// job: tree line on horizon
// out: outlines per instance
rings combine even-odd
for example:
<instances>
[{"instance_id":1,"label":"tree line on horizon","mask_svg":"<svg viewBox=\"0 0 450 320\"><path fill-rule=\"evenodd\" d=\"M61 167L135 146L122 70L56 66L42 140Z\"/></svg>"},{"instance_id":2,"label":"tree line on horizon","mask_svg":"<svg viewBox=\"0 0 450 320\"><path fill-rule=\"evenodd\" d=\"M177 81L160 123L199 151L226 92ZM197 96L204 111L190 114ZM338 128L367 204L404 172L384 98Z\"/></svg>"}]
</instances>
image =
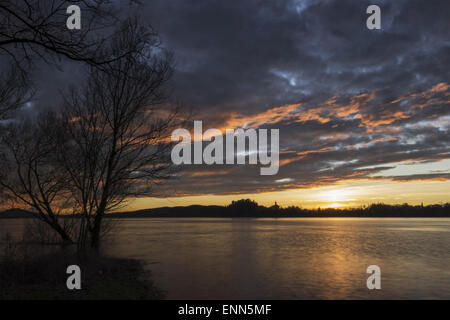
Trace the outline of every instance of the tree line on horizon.
<instances>
[{"instance_id":1,"label":"tree line on horizon","mask_svg":"<svg viewBox=\"0 0 450 320\"><path fill-rule=\"evenodd\" d=\"M235 201L226 206L219 206L211 205L205 206L199 205L195 205L180 207L165 207L140 210L132 212L111 213L108 217L197 217L301 217L450 217L450 203L427 205L415 205L403 204L393 205L381 203L376 203L365 206L350 208L322 208L308 209L297 206L280 207L276 203L272 206L268 207L260 205L257 202L250 199L242 199Z\"/></svg>"},{"instance_id":2,"label":"tree line on horizon","mask_svg":"<svg viewBox=\"0 0 450 320\"><path fill-rule=\"evenodd\" d=\"M450 217L450 203L429 205L419 205L413 206L406 203L402 204L393 205L381 203L376 203L366 206L343 208L322 208L308 209L297 206L290 206L283 208L275 204L269 207L261 206L255 201L248 199L242 199L237 201L233 201L227 208L231 213L247 212L251 214L272 215L290 217L304 216L319 217Z\"/></svg>"}]
</instances>

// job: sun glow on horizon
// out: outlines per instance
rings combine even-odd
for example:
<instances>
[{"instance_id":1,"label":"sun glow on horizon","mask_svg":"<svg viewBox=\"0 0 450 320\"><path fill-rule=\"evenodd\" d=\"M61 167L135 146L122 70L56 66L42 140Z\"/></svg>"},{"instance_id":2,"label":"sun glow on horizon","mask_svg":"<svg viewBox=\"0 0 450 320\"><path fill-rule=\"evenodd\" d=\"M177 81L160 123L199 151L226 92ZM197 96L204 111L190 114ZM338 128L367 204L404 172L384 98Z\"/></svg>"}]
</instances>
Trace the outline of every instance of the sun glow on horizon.
<instances>
[{"instance_id":1,"label":"sun glow on horizon","mask_svg":"<svg viewBox=\"0 0 450 320\"><path fill-rule=\"evenodd\" d=\"M145 209L149 208L197 205L228 205L234 200L249 198L265 206L272 206L275 202L282 207L297 206L310 209L317 208L331 208L358 207L375 203L398 204L408 203L412 205L424 205L441 203L450 201L450 181L435 181L395 182L387 180L362 180L358 181L347 181L335 185L303 189L294 189L282 191L253 194L247 193L228 195L197 195L167 198L141 198L128 201L129 205L120 211L128 211Z\"/></svg>"},{"instance_id":2,"label":"sun glow on horizon","mask_svg":"<svg viewBox=\"0 0 450 320\"><path fill-rule=\"evenodd\" d=\"M340 203L333 203L331 204L323 207L326 208L340 208L345 207L345 205Z\"/></svg>"},{"instance_id":3,"label":"sun glow on horizon","mask_svg":"<svg viewBox=\"0 0 450 320\"><path fill-rule=\"evenodd\" d=\"M346 188L335 188L337 189L326 190L328 191L319 192L317 196L317 201L324 203L323 207L336 208L350 206L352 202L356 201L355 197L359 191Z\"/></svg>"}]
</instances>

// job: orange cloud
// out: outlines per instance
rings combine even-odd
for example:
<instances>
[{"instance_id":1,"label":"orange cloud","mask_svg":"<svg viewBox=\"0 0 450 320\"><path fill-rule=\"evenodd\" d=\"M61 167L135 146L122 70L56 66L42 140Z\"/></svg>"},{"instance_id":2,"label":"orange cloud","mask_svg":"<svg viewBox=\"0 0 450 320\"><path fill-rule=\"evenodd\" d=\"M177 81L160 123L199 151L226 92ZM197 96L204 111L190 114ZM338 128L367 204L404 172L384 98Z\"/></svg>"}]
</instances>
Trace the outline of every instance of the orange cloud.
<instances>
[{"instance_id":1,"label":"orange cloud","mask_svg":"<svg viewBox=\"0 0 450 320\"><path fill-rule=\"evenodd\" d=\"M302 104L291 104L272 108L260 113L254 115L248 116L243 116L236 113L232 113L230 118L221 129L224 133L226 129L231 129L245 127L258 127L264 124L271 124L275 123L291 118L295 112Z\"/></svg>"},{"instance_id":2,"label":"orange cloud","mask_svg":"<svg viewBox=\"0 0 450 320\"><path fill-rule=\"evenodd\" d=\"M203 171L198 171L186 174L187 176L192 177L203 177L212 176L225 175L230 173L230 172L235 170L237 168L231 168L228 170L224 170L226 169L221 170Z\"/></svg>"}]
</instances>

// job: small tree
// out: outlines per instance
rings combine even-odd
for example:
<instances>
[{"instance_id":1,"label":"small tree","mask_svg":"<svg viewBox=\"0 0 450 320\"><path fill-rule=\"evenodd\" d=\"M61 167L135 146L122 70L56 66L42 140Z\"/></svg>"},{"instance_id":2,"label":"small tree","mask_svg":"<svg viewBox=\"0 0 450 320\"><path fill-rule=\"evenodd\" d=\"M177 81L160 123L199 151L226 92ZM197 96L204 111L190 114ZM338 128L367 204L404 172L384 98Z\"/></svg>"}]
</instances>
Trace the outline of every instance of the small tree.
<instances>
[{"instance_id":1,"label":"small tree","mask_svg":"<svg viewBox=\"0 0 450 320\"><path fill-rule=\"evenodd\" d=\"M232 201L232 203L227 207L231 210L242 213L254 212L255 211L259 208L259 206L257 202L250 199L240 199L242 200Z\"/></svg>"}]
</instances>

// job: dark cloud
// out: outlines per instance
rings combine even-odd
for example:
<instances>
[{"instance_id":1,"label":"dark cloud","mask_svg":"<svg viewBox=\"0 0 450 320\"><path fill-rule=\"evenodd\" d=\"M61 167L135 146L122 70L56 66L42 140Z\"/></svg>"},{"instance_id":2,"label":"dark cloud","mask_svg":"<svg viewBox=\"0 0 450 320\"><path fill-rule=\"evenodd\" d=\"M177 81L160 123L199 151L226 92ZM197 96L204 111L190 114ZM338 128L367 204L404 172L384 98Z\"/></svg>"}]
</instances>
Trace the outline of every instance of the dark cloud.
<instances>
[{"instance_id":1,"label":"dark cloud","mask_svg":"<svg viewBox=\"0 0 450 320\"><path fill-rule=\"evenodd\" d=\"M178 61L178 71L175 78L177 95L183 100L196 106L200 112L212 109L216 111L237 110L245 114L308 98L315 102L315 98L342 92L356 93L384 89L386 96L394 96L414 88L422 89L430 84L445 81L448 77L448 36L449 22L445 8L449 8L448 1L377 1L382 9L383 31L370 31L365 26L365 8L374 1L352 1L348 0L332 1L242 1L236 2L214 1L161 1L146 2L146 14L162 35L166 45L174 51Z\"/></svg>"},{"instance_id":2,"label":"dark cloud","mask_svg":"<svg viewBox=\"0 0 450 320\"><path fill-rule=\"evenodd\" d=\"M174 52L177 64L173 80L174 100L195 108L197 119L212 127L236 126L251 123L255 127L280 129L281 166L278 176L259 176L259 166L191 166L186 168L179 181L169 184L164 194L226 194L281 190L294 187L306 187L329 184L345 179L378 179L372 176L403 161L436 161L450 158L448 132L450 124L450 32L450 2L446 0L355 1L351 0L254 0L232 1L190 0L151 0L143 2L142 15L160 33L166 47ZM77 71L68 65L64 73L57 71L37 76L44 90L41 101L52 102L62 78L68 79L67 70ZM365 25L367 7L377 3L382 9L382 30L368 30ZM432 179L448 179L448 173L412 174L407 177L391 177L397 181Z\"/></svg>"}]
</instances>

